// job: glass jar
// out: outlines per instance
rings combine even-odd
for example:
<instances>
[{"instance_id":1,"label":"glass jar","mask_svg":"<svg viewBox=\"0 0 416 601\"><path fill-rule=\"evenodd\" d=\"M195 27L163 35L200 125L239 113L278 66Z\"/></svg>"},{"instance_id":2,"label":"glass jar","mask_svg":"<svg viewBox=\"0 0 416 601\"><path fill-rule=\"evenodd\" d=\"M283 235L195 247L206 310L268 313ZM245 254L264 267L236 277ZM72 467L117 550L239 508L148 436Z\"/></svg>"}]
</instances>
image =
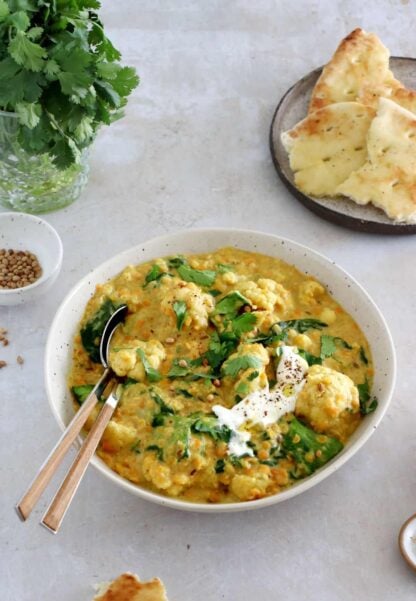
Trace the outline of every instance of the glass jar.
<instances>
[{"instance_id":1,"label":"glass jar","mask_svg":"<svg viewBox=\"0 0 416 601\"><path fill-rule=\"evenodd\" d=\"M0 204L9 209L29 213L44 213L65 207L76 200L87 182L89 169L87 151L83 152L80 163L63 170L58 169L52 162L50 155L46 154L38 155L30 155L20 145L17 138L18 128L18 119L14 113L0 111Z\"/></svg>"}]
</instances>

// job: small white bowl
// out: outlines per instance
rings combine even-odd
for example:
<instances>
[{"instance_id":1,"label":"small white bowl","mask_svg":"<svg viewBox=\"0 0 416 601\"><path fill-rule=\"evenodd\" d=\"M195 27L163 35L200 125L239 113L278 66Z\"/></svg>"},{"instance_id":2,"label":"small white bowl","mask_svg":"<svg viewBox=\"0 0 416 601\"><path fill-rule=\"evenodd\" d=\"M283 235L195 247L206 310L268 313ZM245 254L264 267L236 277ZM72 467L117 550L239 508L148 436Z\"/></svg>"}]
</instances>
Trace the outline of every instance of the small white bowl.
<instances>
[{"instance_id":1,"label":"small white bowl","mask_svg":"<svg viewBox=\"0 0 416 601\"><path fill-rule=\"evenodd\" d=\"M37 257L42 269L42 276L31 284L22 288L8 289L0 288L0 305L16 305L31 301L45 292L53 283L56 279L62 266L63 250L62 241L54 228L41 218L23 213L7 212L0 214L0 249L9 249L33 252Z\"/></svg>"},{"instance_id":2,"label":"small white bowl","mask_svg":"<svg viewBox=\"0 0 416 601\"><path fill-rule=\"evenodd\" d=\"M128 265L140 263L168 255L211 252L225 245L260 253L281 259L316 278L326 285L329 292L355 319L368 339L372 351L375 370L373 392L378 398L378 407L374 412L366 416L340 453L318 471L283 492L257 500L225 504L193 503L161 495L134 484L110 469L97 455L90 462L113 483L146 500L181 510L215 513L253 510L290 499L314 486L336 471L362 447L376 429L388 407L394 388L396 365L394 346L388 327L378 308L358 282L332 261L320 254L302 245L284 238L255 231L228 229L195 229L171 234L150 240L119 254L96 268L82 279L68 294L58 310L51 327L47 341L45 357L45 383L51 409L61 429L66 427L74 413L72 398L66 381L72 358L72 342L86 305L97 285L113 277ZM361 475L364 480L366 475L364 470Z\"/></svg>"}]
</instances>

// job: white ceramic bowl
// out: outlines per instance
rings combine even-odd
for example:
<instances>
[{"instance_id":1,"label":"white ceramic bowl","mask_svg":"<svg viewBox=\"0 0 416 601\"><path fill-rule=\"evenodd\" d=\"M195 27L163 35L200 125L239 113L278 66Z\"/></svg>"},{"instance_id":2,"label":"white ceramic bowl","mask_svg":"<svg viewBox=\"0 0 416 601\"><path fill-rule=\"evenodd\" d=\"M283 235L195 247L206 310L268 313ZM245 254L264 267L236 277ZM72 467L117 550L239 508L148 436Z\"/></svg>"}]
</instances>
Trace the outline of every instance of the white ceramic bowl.
<instances>
[{"instance_id":1,"label":"white ceramic bowl","mask_svg":"<svg viewBox=\"0 0 416 601\"><path fill-rule=\"evenodd\" d=\"M51 409L61 428L65 428L73 414L73 406L66 380L70 365L72 340L88 300L93 293L96 285L114 276L129 264L136 264L166 255L210 252L224 246L231 246L280 258L315 277L327 286L329 291L357 321L368 339L372 350L375 367L374 391L379 401L377 410L365 418L339 455L310 477L300 481L291 488L276 495L253 501L228 504L195 504L159 495L134 484L115 473L96 455L92 461L93 465L115 484L144 499L177 509L215 513L238 511L259 508L286 500L303 492L320 482L335 471L357 452L375 430L387 409L394 387L396 364L393 343L387 326L378 308L360 285L332 261L306 247L286 239L254 231L214 229L179 232L150 240L123 252L98 267L80 281L67 296L58 310L52 325L47 343L45 365L46 387Z\"/></svg>"},{"instance_id":2,"label":"white ceramic bowl","mask_svg":"<svg viewBox=\"0 0 416 601\"><path fill-rule=\"evenodd\" d=\"M8 212L0 214L0 249L27 250L36 255L42 268L42 274L40 278L30 285L21 288L9 289L0 288L0 305L15 305L34 300L48 289L56 279L62 266L63 250L61 239L54 228L41 218L23 213Z\"/></svg>"}]
</instances>

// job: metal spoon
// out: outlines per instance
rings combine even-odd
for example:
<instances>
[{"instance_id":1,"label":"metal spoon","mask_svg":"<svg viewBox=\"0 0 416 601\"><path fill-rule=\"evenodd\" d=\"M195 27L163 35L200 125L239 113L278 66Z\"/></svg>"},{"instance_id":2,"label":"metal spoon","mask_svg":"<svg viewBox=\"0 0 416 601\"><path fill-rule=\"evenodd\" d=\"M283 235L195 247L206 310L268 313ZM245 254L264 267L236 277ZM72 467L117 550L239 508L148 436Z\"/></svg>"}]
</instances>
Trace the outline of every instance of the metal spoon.
<instances>
[{"instance_id":1,"label":"metal spoon","mask_svg":"<svg viewBox=\"0 0 416 601\"><path fill-rule=\"evenodd\" d=\"M400 551L403 557L410 567L416 570L416 514L414 514L404 523L400 531L398 540L399 544Z\"/></svg>"},{"instance_id":2,"label":"metal spoon","mask_svg":"<svg viewBox=\"0 0 416 601\"><path fill-rule=\"evenodd\" d=\"M19 516L23 521L27 519L71 446L77 437L106 387L113 373L109 365L108 360L110 343L113 335L118 326L124 321L127 311L127 305L121 305L109 318L104 328L100 341L100 360L105 369L101 377L83 403L50 453L30 486L16 506L16 510Z\"/></svg>"}]
</instances>

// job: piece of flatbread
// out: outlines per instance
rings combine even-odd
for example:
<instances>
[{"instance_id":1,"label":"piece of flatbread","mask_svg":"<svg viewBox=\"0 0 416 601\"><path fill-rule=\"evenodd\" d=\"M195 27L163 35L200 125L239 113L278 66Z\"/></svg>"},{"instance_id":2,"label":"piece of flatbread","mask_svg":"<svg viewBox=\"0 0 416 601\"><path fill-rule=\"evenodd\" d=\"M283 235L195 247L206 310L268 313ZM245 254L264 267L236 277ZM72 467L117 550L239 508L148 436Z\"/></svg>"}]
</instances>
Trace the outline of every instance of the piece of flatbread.
<instances>
[{"instance_id":1,"label":"piece of flatbread","mask_svg":"<svg viewBox=\"0 0 416 601\"><path fill-rule=\"evenodd\" d=\"M282 134L281 139L284 146L289 155L290 166L294 174L296 186L303 192L317 197L334 195L338 185L346 179L367 160L366 139L367 133L375 113L374 109L355 102L344 102L330 105L310 114L290 130Z\"/></svg>"},{"instance_id":2,"label":"piece of flatbread","mask_svg":"<svg viewBox=\"0 0 416 601\"><path fill-rule=\"evenodd\" d=\"M370 203L381 209L392 219L397 222L416 223L416 116L392 101L384 98L380 98L378 112L369 129L367 142L368 156L368 161L338 186L337 193L350 197L357 203L363 205Z\"/></svg>"},{"instance_id":3,"label":"piece of flatbread","mask_svg":"<svg viewBox=\"0 0 416 601\"><path fill-rule=\"evenodd\" d=\"M341 42L331 60L324 68L313 90L309 107L309 113L333 103L349 101L357 101L369 106L377 108L379 96L390 98L407 109L416 112L416 92L405 88L394 76L389 67L389 52L376 35L358 28L353 31Z\"/></svg>"},{"instance_id":4,"label":"piece of flatbread","mask_svg":"<svg viewBox=\"0 0 416 601\"><path fill-rule=\"evenodd\" d=\"M105 590L98 596L94 597L94 601L168 601L163 583L157 578L147 582L142 582L134 575L130 573L124 573L108 585Z\"/></svg>"}]
</instances>

